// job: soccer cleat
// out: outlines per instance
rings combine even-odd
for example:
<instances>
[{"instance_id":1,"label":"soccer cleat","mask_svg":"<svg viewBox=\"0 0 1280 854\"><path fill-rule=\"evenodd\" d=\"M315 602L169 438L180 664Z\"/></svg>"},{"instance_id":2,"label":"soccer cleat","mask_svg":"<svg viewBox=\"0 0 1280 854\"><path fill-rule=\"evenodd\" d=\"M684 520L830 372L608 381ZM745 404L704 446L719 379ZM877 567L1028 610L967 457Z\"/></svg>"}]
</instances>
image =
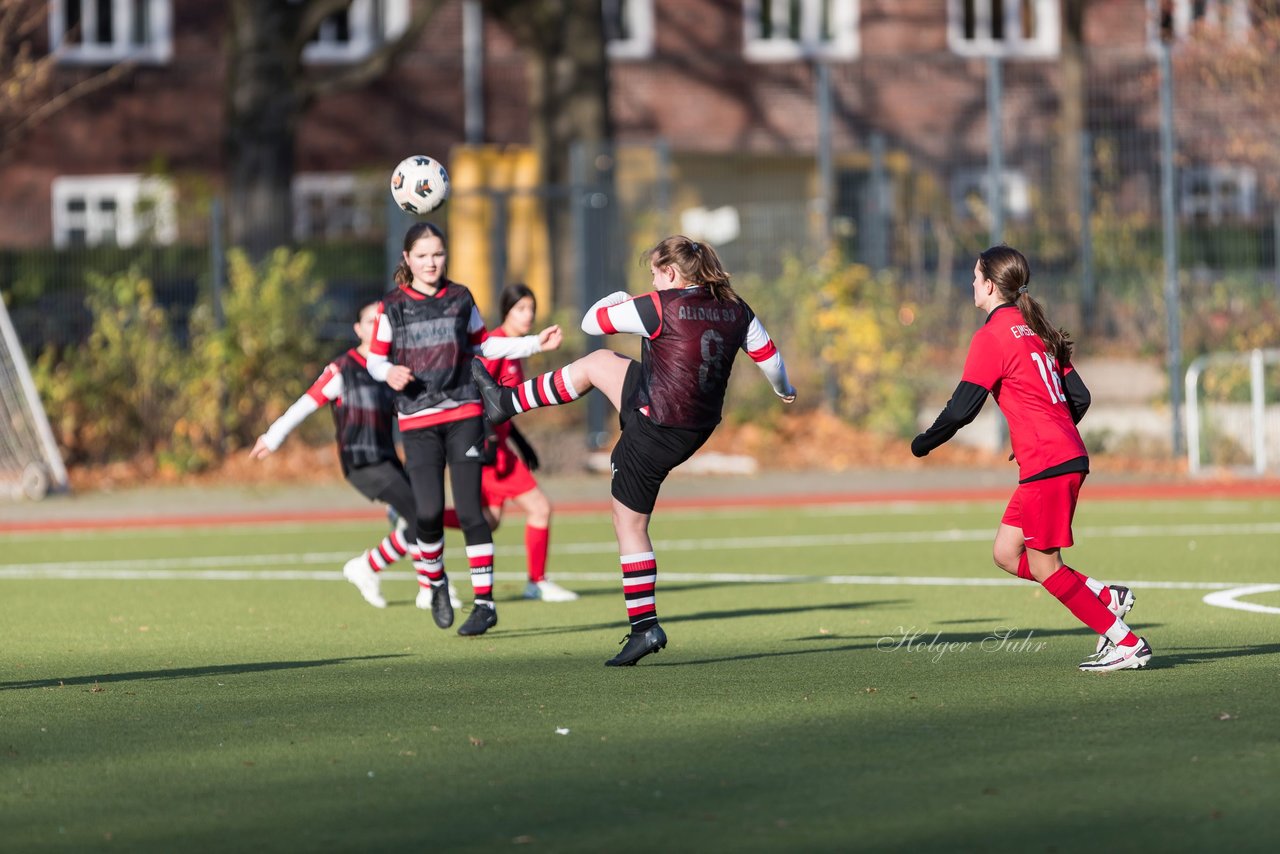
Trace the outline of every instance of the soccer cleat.
<instances>
[{"instance_id":1,"label":"soccer cleat","mask_svg":"<svg viewBox=\"0 0 1280 854\"><path fill-rule=\"evenodd\" d=\"M430 586L424 587L420 586L415 603L418 608L424 610L431 610L432 606L432 589ZM461 608L463 604L461 598L451 583L446 582L448 587L449 601L453 608L456 610Z\"/></svg>"},{"instance_id":2,"label":"soccer cleat","mask_svg":"<svg viewBox=\"0 0 1280 854\"><path fill-rule=\"evenodd\" d=\"M1108 672L1127 669L1138 669L1146 666L1152 656L1152 649L1145 639L1139 637L1137 644L1130 646L1113 646L1103 651L1103 653L1080 664L1079 669L1084 672Z\"/></svg>"},{"instance_id":3,"label":"soccer cleat","mask_svg":"<svg viewBox=\"0 0 1280 854\"><path fill-rule=\"evenodd\" d=\"M462 636L478 636L483 634L498 623L498 619L495 606L477 601L466 621L458 630L458 634Z\"/></svg>"},{"instance_id":4,"label":"soccer cleat","mask_svg":"<svg viewBox=\"0 0 1280 854\"><path fill-rule=\"evenodd\" d=\"M446 576L442 584L430 586L430 607L434 621L439 628L444 629L451 627L454 621L454 609L451 601L449 581ZM420 589L419 602L423 594Z\"/></svg>"},{"instance_id":5,"label":"soccer cleat","mask_svg":"<svg viewBox=\"0 0 1280 854\"><path fill-rule=\"evenodd\" d=\"M1130 588L1120 585L1109 585L1111 601L1107 607L1116 618L1123 619L1132 609L1136 603L1136 597ZM1099 658L1111 643L1104 635L1099 635L1092 658Z\"/></svg>"},{"instance_id":6,"label":"soccer cleat","mask_svg":"<svg viewBox=\"0 0 1280 854\"><path fill-rule=\"evenodd\" d=\"M508 389L500 387L478 359L473 359L471 366L472 377L478 389L482 399L485 413L491 424L495 426L503 423L510 419L514 413L507 410L503 403L503 396L510 393Z\"/></svg>"},{"instance_id":7,"label":"soccer cleat","mask_svg":"<svg viewBox=\"0 0 1280 854\"><path fill-rule=\"evenodd\" d=\"M656 624L645 632L639 633L633 632L627 635L622 641L623 649L613 658L605 662L605 666L633 666L642 658L649 654L657 652L665 647L667 643L667 637L661 626Z\"/></svg>"},{"instance_id":8,"label":"soccer cleat","mask_svg":"<svg viewBox=\"0 0 1280 854\"><path fill-rule=\"evenodd\" d=\"M368 564L368 556L367 552L350 559L343 568L343 577L356 586L364 600L374 607L380 609L388 607L385 599L380 593L380 579Z\"/></svg>"},{"instance_id":9,"label":"soccer cleat","mask_svg":"<svg viewBox=\"0 0 1280 854\"><path fill-rule=\"evenodd\" d=\"M551 581L546 579L536 582L528 582L523 595L524 599L539 600L550 602L565 602L574 601L579 598L579 594L566 589Z\"/></svg>"}]
</instances>

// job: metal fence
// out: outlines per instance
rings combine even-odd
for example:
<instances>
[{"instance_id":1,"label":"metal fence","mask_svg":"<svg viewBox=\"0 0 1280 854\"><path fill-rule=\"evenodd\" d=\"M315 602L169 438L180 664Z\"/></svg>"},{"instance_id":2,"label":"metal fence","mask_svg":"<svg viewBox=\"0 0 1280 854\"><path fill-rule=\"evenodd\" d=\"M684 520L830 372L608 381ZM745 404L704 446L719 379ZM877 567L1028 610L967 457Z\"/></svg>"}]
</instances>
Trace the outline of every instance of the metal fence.
<instances>
[{"instance_id":1,"label":"metal fence","mask_svg":"<svg viewBox=\"0 0 1280 854\"><path fill-rule=\"evenodd\" d=\"M1237 137L1242 110L1187 69L1143 51L1088 54L1081 88L1069 91L1056 62L987 62L950 56L902 57L817 66L799 101L810 105L788 127L746 131L733 152L707 150L707 139L692 136L623 144L609 151L577 151L571 186L460 188L439 218L453 236L466 230L465 250L451 237L454 272L462 282L480 281L482 303L504 282L548 275L534 256L511 249L545 241L545 222L516 210L531 201L570 224L573 256L547 291L561 310L579 310L601 292L647 283L637 260L642 249L668 233L688 232L716 244L731 272L767 283L780 277L789 261L812 263L829 251L890 274L905 300L928 303L960 324L972 322L968 281L976 252L1001 239L1021 249L1033 261L1035 293L1050 305L1051 315L1094 348L1166 354L1172 371L1203 351L1221 348L1218 326L1280 296L1280 204L1264 178L1274 171L1266 158L1242 159ZM211 223L188 231L181 246L50 250L0 248L0 283L19 335L30 356L89 334L83 296L88 272L113 273L135 264L151 277L179 332L195 302L218 287L217 248ZM345 341L355 304L385 291L407 218L390 206L381 179L371 179L349 201L361 214L340 219L360 227L299 240L316 254L316 274L326 282L332 338ZM1168 82L1173 101L1161 112L1161 84ZM1073 104L1080 108L1074 125L1063 118ZM1172 162L1162 149L1162 132L1172 143ZM1174 276L1166 276L1166 257L1175 260Z\"/></svg>"}]
</instances>

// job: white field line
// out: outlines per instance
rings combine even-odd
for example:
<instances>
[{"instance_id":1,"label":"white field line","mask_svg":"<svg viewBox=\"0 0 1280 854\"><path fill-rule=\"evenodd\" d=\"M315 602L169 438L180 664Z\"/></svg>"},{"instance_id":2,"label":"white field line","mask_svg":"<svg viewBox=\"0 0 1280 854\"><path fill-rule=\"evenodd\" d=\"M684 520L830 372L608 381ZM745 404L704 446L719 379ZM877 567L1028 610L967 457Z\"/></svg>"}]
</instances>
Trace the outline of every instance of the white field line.
<instances>
[{"instance_id":1,"label":"white field line","mask_svg":"<svg viewBox=\"0 0 1280 854\"><path fill-rule=\"evenodd\" d=\"M893 532L871 532L821 535L773 535L750 537L697 538L658 540L653 544L658 553L674 551L716 551L812 548L876 545L907 545L986 541L994 535L990 528ZM34 563L0 564L0 578L15 577L15 573L41 573L53 570L131 571L157 569L210 569L343 563L352 556L351 552L293 553L83 561L55 561ZM1077 529L1077 534L1085 539L1263 535L1280 534L1280 522L1258 523L1173 525L1134 525ZM617 544L612 541L561 544L551 549L554 554L616 554ZM521 546L501 546L494 551L497 556L521 556L525 552Z\"/></svg>"},{"instance_id":2,"label":"white field line","mask_svg":"<svg viewBox=\"0 0 1280 854\"><path fill-rule=\"evenodd\" d=\"M1274 614L1280 614L1280 607L1237 601L1240 597L1259 594L1280 592L1280 584L1259 584L1220 591L1206 595L1203 600L1207 605L1257 613Z\"/></svg>"}]
</instances>

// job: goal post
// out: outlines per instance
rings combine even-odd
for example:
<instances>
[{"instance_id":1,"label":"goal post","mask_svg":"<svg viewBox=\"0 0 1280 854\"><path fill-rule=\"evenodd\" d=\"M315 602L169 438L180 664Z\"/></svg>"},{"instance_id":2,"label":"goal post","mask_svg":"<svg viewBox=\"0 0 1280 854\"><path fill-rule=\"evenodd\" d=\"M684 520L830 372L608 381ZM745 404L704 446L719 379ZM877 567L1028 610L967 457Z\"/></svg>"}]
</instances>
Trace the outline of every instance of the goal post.
<instances>
[{"instance_id":1,"label":"goal post","mask_svg":"<svg viewBox=\"0 0 1280 854\"><path fill-rule=\"evenodd\" d=\"M0 500L26 497L34 500L42 498L50 491L65 491L68 485L68 477L62 457L56 443L2 295L0 295Z\"/></svg>"},{"instance_id":2,"label":"goal post","mask_svg":"<svg viewBox=\"0 0 1280 854\"><path fill-rule=\"evenodd\" d=\"M1199 475L1204 467L1204 456L1209 455L1211 465L1241 467L1245 464L1256 476L1265 476L1280 460L1280 405L1268 401L1267 367L1280 365L1280 349L1255 349L1250 351L1213 353L1201 356L1190 364L1185 375L1188 470L1191 475ZM1208 371L1219 372L1220 386L1236 394L1223 401L1221 388L1217 396L1202 393L1202 377ZM1248 388L1248 403L1243 402L1243 388Z\"/></svg>"}]
</instances>

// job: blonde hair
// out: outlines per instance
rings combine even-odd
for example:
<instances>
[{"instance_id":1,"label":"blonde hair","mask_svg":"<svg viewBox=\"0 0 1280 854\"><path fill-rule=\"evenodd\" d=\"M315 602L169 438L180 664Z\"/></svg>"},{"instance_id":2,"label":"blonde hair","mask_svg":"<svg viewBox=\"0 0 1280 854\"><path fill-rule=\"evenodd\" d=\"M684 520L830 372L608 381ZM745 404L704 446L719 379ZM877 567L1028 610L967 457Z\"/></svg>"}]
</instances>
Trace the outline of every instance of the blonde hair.
<instances>
[{"instance_id":1,"label":"blonde hair","mask_svg":"<svg viewBox=\"0 0 1280 854\"><path fill-rule=\"evenodd\" d=\"M716 300L742 302L732 287L730 275L724 268L714 247L704 242L698 242L682 235L673 235L661 241L646 254L645 261L659 268L675 268L687 283L707 286Z\"/></svg>"},{"instance_id":2,"label":"blonde hair","mask_svg":"<svg viewBox=\"0 0 1280 854\"><path fill-rule=\"evenodd\" d=\"M1002 244L987 249L979 255L979 265L985 278L996 286L1005 302L1016 304L1027 323L1043 342L1048 352L1053 355L1060 365L1070 361L1074 345L1068 332L1051 324L1041 303L1029 294L1030 268L1026 258L1019 251Z\"/></svg>"}]
</instances>

